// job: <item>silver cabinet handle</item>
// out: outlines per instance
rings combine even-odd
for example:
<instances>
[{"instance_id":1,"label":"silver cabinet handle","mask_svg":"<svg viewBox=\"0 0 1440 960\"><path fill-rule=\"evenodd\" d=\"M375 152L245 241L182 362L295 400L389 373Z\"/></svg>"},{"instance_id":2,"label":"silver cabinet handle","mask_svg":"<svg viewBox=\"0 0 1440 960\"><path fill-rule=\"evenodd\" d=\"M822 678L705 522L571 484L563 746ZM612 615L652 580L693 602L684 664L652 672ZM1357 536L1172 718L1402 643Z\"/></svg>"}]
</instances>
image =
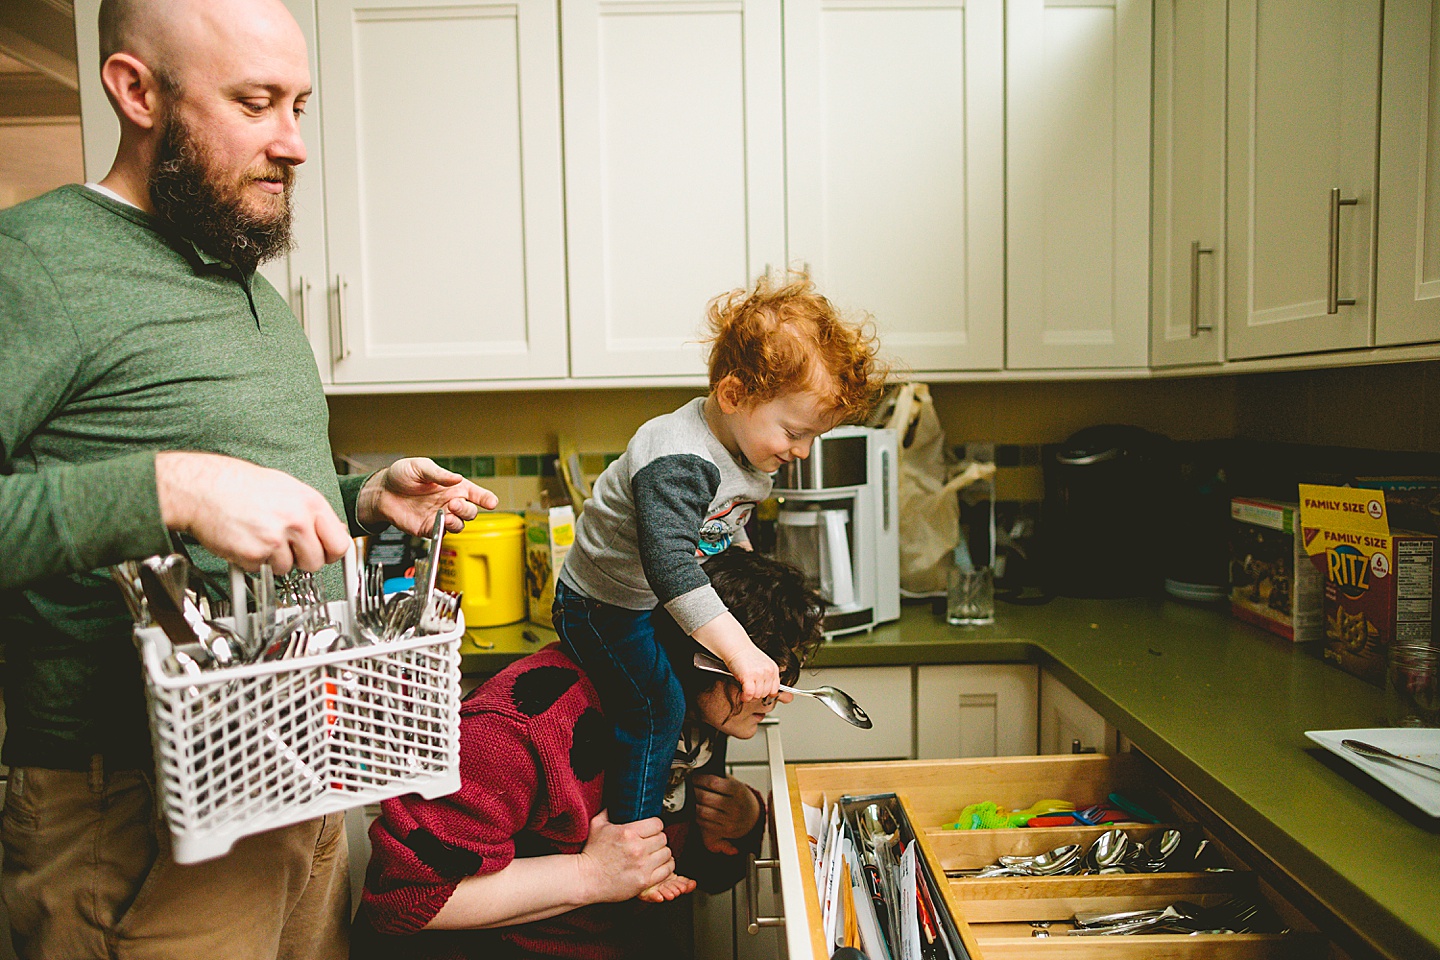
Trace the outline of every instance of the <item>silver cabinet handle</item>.
<instances>
[{"instance_id":1,"label":"silver cabinet handle","mask_svg":"<svg viewBox=\"0 0 1440 960\"><path fill-rule=\"evenodd\" d=\"M297 286L299 298L299 309L297 313L297 317L303 332L308 336L310 332L308 317L308 301L311 285L303 275L297 278Z\"/></svg>"},{"instance_id":2,"label":"silver cabinet handle","mask_svg":"<svg viewBox=\"0 0 1440 960\"><path fill-rule=\"evenodd\" d=\"M335 323L332 330L332 362L338 363L348 358L352 354L346 343L345 332L346 294L349 285L342 275L336 274L336 300Z\"/></svg>"},{"instance_id":3,"label":"silver cabinet handle","mask_svg":"<svg viewBox=\"0 0 1440 960\"><path fill-rule=\"evenodd\" d=\"M1327 314L1337 314L1339 306L1356 304L1355 298L1339 298L1340 216L1340 206L1358 206L1358 198L1342 199L1340 187L1332 187L1330 192L1327 303Z\"/></svg>"},{"instance_id":4,"label":"silver cabinet handle","mask_svg":"<svg viewBox=\"0 0 1440 960\"><path fill-rule=\"evenodd\" d=\"M1213 255L1213 248L1201 248L1199 239L1191 242L1190 256L1190 338L1196 339L1201 331L1209 331L1213 329L1212 325L1201 325L1199 321L1200 281L1200 255Z\"/></svg>"},{"instance_id":5,"label":"silver cabinet handle","mask_svg":"<svg viewBox=\"0 0 1440 960\"><path fill-rule=\"evenodd\" d=\"M761 928L778 927L785 925L784 916L770 917L759 917L759 891L758 872L760 868L779 869L780 859L757 859L752 853L748 860L748 866L746 879L748 924L746 929L749 934L756 935Z\"/></svg>"}]
</instances>

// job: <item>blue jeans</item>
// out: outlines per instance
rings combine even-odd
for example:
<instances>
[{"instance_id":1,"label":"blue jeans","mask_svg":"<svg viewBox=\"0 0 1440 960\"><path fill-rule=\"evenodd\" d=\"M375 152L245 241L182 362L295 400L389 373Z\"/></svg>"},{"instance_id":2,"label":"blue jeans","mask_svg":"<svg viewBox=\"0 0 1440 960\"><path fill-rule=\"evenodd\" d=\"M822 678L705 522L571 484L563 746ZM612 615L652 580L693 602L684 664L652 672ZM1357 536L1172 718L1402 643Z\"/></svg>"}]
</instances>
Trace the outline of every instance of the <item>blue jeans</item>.
<instances>
[{"instance_id":1,"label":"blue jeans","mask_svg":"<svg viewBox=\"0 0 1440 960\"><path fill-rule=\"evenodd\" d=\"M566 653L583 669L597 691L607 720L614 726L615 752L606 769L605 795L610 821L623 823L662 815L664 795L686 710L685 695L663 649L655 639L650 611L630 610L594 600L558 581L552 619Z\"/></svg>"}]
</instances>

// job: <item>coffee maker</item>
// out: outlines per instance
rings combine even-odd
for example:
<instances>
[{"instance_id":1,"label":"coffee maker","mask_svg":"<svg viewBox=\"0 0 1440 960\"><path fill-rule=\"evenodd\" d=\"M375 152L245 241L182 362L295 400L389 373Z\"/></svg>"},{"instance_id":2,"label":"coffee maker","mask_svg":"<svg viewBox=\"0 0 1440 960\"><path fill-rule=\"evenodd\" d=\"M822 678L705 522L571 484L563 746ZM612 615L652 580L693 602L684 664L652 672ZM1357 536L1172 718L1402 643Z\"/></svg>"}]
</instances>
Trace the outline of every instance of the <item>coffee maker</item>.
<instances>
[{"instance_id":1,"label":"coffee maker","mask_svg":"<svg viewBox=\"0 0 1440 960\"><path fill-rule=\"evenodd\" d=\"M790 461L776 475L774 490L778 503L775 536L775 556L804 570L809 581L828 601L823 626L826 638L871 629L877 624L899 619L899 591L897 438L894 430L843 425L815 439L808 459Z\"/></svg>"}]
</instances>

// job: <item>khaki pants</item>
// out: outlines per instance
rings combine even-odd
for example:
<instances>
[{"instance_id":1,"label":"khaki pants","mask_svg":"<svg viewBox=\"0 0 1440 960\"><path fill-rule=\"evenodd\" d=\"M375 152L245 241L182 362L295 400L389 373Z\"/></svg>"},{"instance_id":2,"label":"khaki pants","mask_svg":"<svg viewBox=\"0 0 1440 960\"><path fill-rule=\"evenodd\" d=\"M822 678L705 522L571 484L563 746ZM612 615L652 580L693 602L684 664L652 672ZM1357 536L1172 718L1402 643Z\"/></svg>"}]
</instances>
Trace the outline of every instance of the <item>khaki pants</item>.
<instances>
[{"instance_id":1,"label":"khaki pants","mask_svg":"<svg viewBox=\"0 0 1440 960\"><path fill-rule=\"evenodd\" d=\"M104 771L97 756L90 773L30 768L12 768L0 831L5 849L0 891L9 914L16 953L25 958L131 960L203 957L209 960L344 960L348 953L349 885L343 814L338 813L239 840L228 855L201 864L177 865L170 858L168 832L154 814L149 775L133 770Z\"/></svg>"}]
</instances>

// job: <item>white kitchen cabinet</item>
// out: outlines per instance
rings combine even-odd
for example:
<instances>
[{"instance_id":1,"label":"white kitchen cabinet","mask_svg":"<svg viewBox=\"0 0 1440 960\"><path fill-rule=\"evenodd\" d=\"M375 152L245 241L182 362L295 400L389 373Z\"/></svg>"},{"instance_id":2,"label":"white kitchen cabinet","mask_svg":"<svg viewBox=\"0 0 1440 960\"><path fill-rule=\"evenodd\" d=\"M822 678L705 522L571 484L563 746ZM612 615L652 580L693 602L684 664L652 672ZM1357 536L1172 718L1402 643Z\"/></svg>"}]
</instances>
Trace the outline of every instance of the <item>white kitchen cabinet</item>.
<instances>
[{"instance_id":1,"label":"white kitchen cabinet","mask_svg":"<svg viewBox=\"0 0 1440 960\"><path fill-rule=\"evenodd\" d=\"M1227 218L1227 355L1231 360L1370 346L1373 315L1371 289L1376 209L1376 166L1381 6L1379 0L1340 0L1319 4L1303 0L1231 0L1229 34Z\"/></svg>"},{"instance_id":2,"label":"white kitchen cabinet","mask_svg":"<svg viewBox=\"0 0 1440 960\"><path fill-rule=\"evenodd\" d=\"M287 300L310 341L322 382L331 380L329 345L330 329L325 312L326 264L323 144L321 134L322 97L312 94L299 124L307 149L307 161L297 170L293 198L292 235L294 243L290 252L260 267L260 271ZM317 23L312 0L284 0L304 33L312 67L312 83L315 78Z\"/></svg>"},{"instance_id":3,"label":"white kitchen cabinet","mask_svg":"<svg viewBox=\"0 0 1440 960\"><path fill-rule=\"evenodd\" d=\"M787 756L791 761L905 759L914 757L912 668L908 666L886 667L833 667L803 670L796 686L806 689L830 684L849 693L871 718L874 726L867 731L850 725L812 697L797 697L792 703L779 705L772 715L783 723ZM765 743L758 737L749 741L731 741L727 758L733 763L755 763L765 760Z\"/></svg>"},{"instance_id":4,"label":"white kitchen cabinet","mask_svg":"<svg viewBox=\"0 0 1440 960\"><path fill-rule=\"evenodd\" d=\"M1388 0L1385 7L1383 54L1384 58L1380 113L1379 228L1377 243L1375 341L1379 346L1440 340L1440 78L1436 72L1440 59L1440 20L1432 0Z\"/></svg>"},{"instance_id":5,"label":"white kitchen cabinet","mask_svg":"<svg viewBox=\"0 0 1440 960\"><path fill-rule=\"evenodd\" d=\"M704 374L702 333L706 302L727 290L746 286L767 268L780 269L785 254L780 0L567 0L562 5L565 174L569 264L571 374L583 378Z\"/></svg>"},{"instance_id":6,"label":"white kitchen cabinet","mask_svg":"<svg viewBox=\"0 0 1440 960\"><path fill-rule=\"evenodd\" d=\"M1149 200L1151 125L1151 0L1007 0L1006 45L1007 367L1021 369L1145 367L1149 360Z\"/></svg>"},{"instance_id":7,"label":"white kitchen cabinet","mask_svg":"<svg viewBox=\"0 0 1440 960\"><path fill-rule=\"evenodd\" d=\"M1156 367L1218 363L1224 360L1226 71L1226 0L1155 0L1154 16L1151 298L1151 365Z\"/></svg>"},{"instance_id":8,"label":"white kitchen cabinet","mask_svg":"<svg viewBox=\"0 0 1440 960\"><path fill-rule=\"evenodd\" d=\"M783 956L784 944L782 929L774 926L758 927L754 934L748 930L752 918L777 916L783 912L777 878L772 868L756 869L753 879L747 875L729 893L732 910L731 938L735 960L771 960ZM732 765L730 774L758 791L763 796L771 799L771 776L768 764ZM771 835L768 830L762 844L760 859L773 859L776 855ZM760 735L747 743L761 748L763 755L767 737L763 726ZM732 748L740 742L731 740Z\"/></svg>"},{"instance_id":9,"label":"white kitchen cabinet","mask_svg":"<svg viewBox=\"0 0 1440 960\"><path fill-rule=\"evenodd\" d=\"M921 759L1021 755L1036 753L1038 682L1038 668L1032 664L969 664L924 666L917 667L916 700L916 758Z\"/></svg>"},{"instance_id":10,"label":"white kitchen cabinet","mask_svg":"<svg viewBox=\"0 0 1440 960\"><path fill-rule=\"evenodd\" d=\"M1059 754L1077 752L1074 744L1079 743L1079 752L1114 753L1117 740L1116 730L1096 711L1050 673L1041 670L1039 694L1039 754Z\"/></svg>"},{"instance_id":11,"label":"white kitchen cabinet","mask_svg":"<svg viewBox=\"0 0 1440 960\"><path fill-rule=\"evenodd\" d=\"M337 384L562 377L567 373L563 195L560 149L559 42L555 0L327 0L319 5L319 93L324 105L327 273L326 283L333 378Z\"/></svg>"},{"instance_id":12,"label":"white kitchen cabinet","mask_svg":"<svg viewBox=\"0 0 1440 960\"><path fill-rule=\"evenodd\" d=\"M1003 0L873 0L785 0L784 13L786 194L789 263L808 268L827 297L847 312L872 314L885 352L913 371L1000 369L1004 359L1004 205Z\"/></svg>"}]
</instances>

